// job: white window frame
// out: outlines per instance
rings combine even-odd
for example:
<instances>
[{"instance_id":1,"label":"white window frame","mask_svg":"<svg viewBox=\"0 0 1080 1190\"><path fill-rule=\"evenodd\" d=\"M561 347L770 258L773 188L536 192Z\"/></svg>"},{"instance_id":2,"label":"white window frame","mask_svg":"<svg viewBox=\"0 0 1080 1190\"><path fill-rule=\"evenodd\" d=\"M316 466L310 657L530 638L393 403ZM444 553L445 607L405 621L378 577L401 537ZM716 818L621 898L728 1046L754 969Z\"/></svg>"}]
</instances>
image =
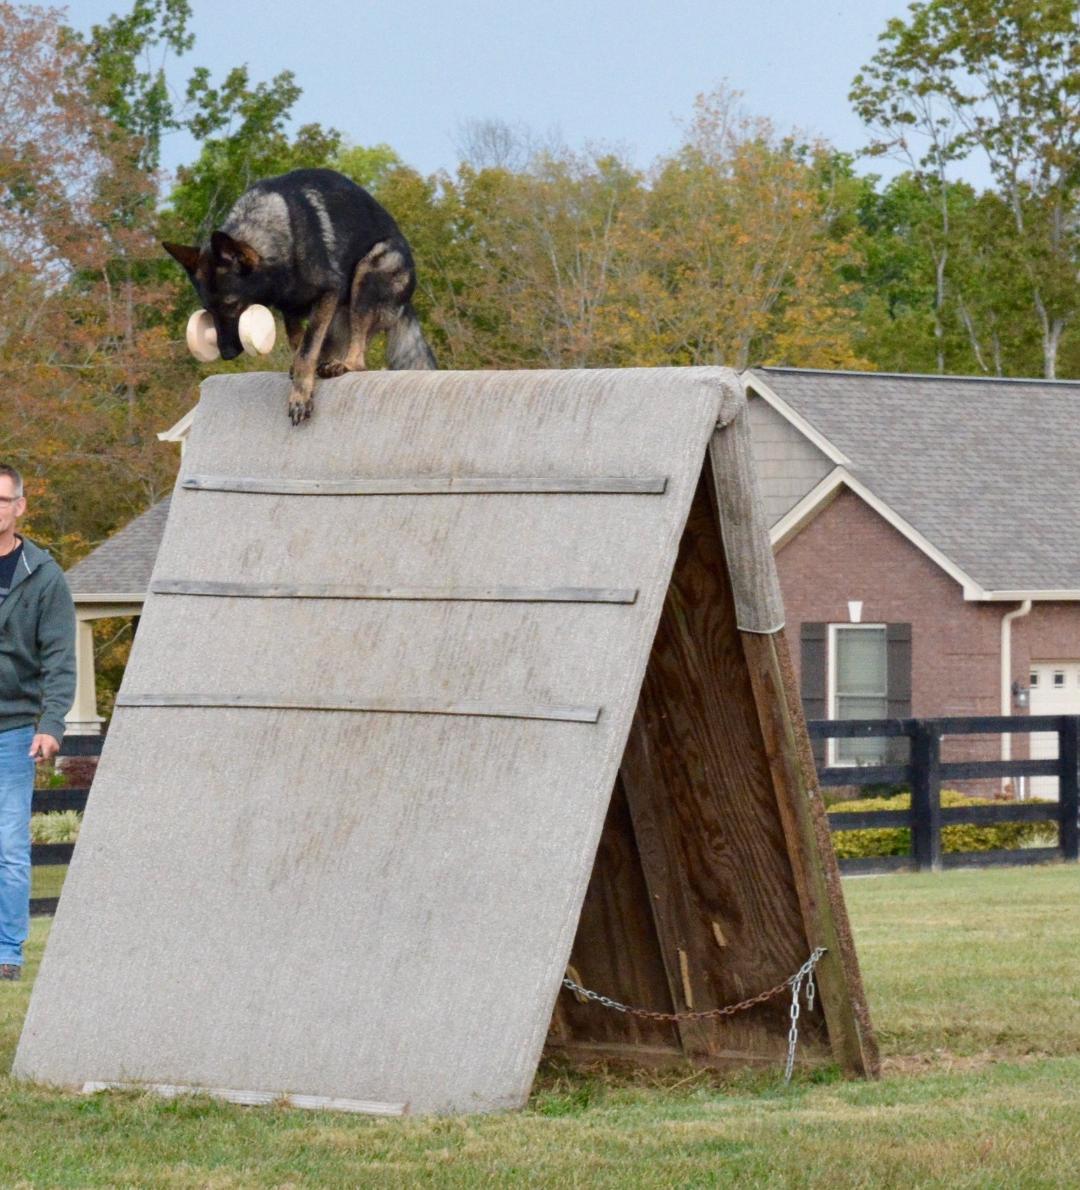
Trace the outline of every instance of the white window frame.
<instances>
[{"instance_id":1,"label":"white window frame","mask_svg":"<svg viewBox=\"0 0 1080 1190\"><path fill-rule=\"evenodd\" d=\"M836 688L837 666L837 640L839 631L877 630L886 632L886 701L888 677L887 625L883 623L866 623L834 622L828 624L827 681L827 716L829 720L837 720L837 692ZM827 741L827 763L829 767L860 767L856 761L838 757L837 751L840 740L831 736Z\"/></svg>"}]
</instances>

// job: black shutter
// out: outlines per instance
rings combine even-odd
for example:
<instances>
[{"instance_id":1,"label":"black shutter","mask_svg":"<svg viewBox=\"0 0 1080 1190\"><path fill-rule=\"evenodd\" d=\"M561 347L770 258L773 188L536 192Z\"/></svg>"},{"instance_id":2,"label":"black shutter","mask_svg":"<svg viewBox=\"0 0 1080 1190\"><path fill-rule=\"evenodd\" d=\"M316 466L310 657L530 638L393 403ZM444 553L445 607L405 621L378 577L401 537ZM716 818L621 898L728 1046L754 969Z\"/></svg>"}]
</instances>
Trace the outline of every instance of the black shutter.
<instances>
[{"instance_id":1,"label":"black shutter","mask_svg":"<svg viewBox=\"0 0 1080 1190\"><path fill-rule=\"evenodd\" d=\"M827 624L820 622L804 622L801 626L801 657L800 692L804 713L807 720L827 718ZM826 741L814 738L811 742L815 762L820 768L826 764Z\"/></svg>"},{"instance_id":2,"label":"black shutter","mask_svg":"<svg viewBox=\"0 0 1080 1190\"><path fill-rule=\"evenodd\" d=\"M910 623L886 625L887 714L889 718L910 718L912 714L912 632ZM888 763L907 763L909 747L907 738L897 737L889 740L886 757Z\"/></svg>"}]
</instances>

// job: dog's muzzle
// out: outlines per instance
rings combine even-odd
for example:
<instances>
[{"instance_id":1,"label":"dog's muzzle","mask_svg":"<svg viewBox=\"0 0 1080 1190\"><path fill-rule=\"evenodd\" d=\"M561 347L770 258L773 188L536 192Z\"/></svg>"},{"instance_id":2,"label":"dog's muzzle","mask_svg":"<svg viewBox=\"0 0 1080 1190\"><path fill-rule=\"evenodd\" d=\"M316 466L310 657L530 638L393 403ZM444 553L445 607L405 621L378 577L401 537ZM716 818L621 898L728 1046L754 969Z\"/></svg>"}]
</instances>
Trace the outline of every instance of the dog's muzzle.
<instances>
[{"instance_id":1,"label":"dog's muzzle","mask_svg":"<svg viewBox=\"0 0 1080 1190\"><path fill-rule=\"evenodd\" d=\"M250 305L241 315L238 324L238 333L245 352L250 355L266 355L273 349L276 338L275 322L271 311L263 305ZM211 313L204 309L193 312L188 321L186 331L187 345L192 355L200 362L212 362L220 358L216 329Z\"/></svg>"}]
</instances>

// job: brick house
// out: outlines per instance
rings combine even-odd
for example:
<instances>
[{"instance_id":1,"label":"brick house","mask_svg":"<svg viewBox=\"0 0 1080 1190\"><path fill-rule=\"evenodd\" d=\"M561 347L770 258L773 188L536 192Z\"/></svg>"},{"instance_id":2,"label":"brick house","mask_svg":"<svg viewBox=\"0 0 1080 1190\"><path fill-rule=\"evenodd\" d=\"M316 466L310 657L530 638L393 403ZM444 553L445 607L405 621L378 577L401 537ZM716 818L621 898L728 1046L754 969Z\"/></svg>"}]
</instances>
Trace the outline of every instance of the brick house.
<instances>
[{"instance_id":1,"label":"brick house","mask_svg":"<svg viewBox=\"0 0 1080 1190\"><path fill-rule=\"evenodd\" d=\"M757 459L785 602L787 627L808 718L1080 713L1080 383L848 373L760 367L746 374ZM1026 735L951 740L950 759L1028 755ZM881 757L886 741L830 741L830 763L870 762ZM1054 756L1053 736L1032 739L1033 754ZM1053 795L1057 779L1036 777L1031 793Z\"/></svg>"},{"instance_id":2,"label":"brick house","mask_svg":"<svg viewBox=\"0 0 1080 1190\"><path fill-rule=\"evenodd\" d=\"M786 605L787 627L809 718L968 715L1080 712L1080 383L874 374L759 368L745 372L757 461ZM80 621L80 695L71 717L74 730L98 730L89 633L95 616L138 614L165 523L166 500L130 523L69 572ZM953 759L1027 754L1027 736L949 742ZM871 762L885 750L883 741L836 741L828 760L841 763ZM192 419L190 413L160 438L183 445ZM1053 755L1054 743L1035 737L1036 754ZM1050 793L1051 778L1033 792Z\"/></svg>"}]
</instances>

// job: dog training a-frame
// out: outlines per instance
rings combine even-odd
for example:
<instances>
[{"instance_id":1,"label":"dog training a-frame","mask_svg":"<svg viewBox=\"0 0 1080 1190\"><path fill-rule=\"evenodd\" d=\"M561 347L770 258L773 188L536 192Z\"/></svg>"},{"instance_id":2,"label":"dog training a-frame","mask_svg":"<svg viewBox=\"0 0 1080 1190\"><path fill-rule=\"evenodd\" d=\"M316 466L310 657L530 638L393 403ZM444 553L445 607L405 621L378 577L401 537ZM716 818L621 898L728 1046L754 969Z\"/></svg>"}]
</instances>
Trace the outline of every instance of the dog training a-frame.
<instances>
[{"instance_id":1,"label":"dog training a-frame","mask_svg":"<svg viewBox=\"0 0 1080 1190\"><path fill-rule=\"evenodd\" d=\"M138 634L15 1063L18 1074L50 1083L198 1088L257 1103L269 1097L377 1111L486 1111L524 1103L543 1047L718 1063L776 1061L788 1032L780 1000L727 1022L650 1028L559 997L568 961L590 987L650 1009L704 1008L753 994L789 976L816 945L828 948L819 970L821 1007L804 1020L805 1053L862 1073L874 1067L873 1047L783 641L775 574L753 478L741 385L722 368L574 372L371 374L326 382L315 419L298 433L275 414L289 384L280 374L221 377L205 384Z\"/></svg>"}]
</instances>

